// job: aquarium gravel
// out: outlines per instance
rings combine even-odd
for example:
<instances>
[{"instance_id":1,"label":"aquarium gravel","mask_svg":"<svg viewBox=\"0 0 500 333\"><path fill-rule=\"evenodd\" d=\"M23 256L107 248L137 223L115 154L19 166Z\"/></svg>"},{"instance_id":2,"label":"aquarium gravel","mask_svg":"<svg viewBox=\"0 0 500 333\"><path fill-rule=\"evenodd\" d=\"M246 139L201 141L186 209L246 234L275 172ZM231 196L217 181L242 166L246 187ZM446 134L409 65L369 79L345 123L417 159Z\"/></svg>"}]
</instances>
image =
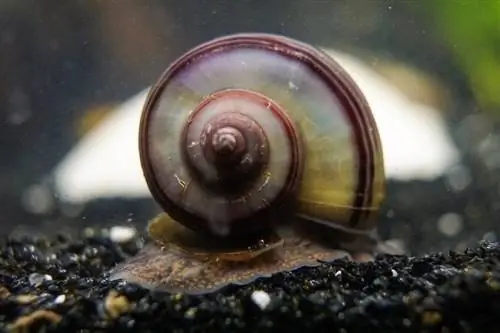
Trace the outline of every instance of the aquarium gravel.
<instances>
[{"instance_id":1,"label":"aquarium gravel","mask_svg":"<svg viewBox=\"0 0 500 333\"><path fill-rule=\"evenodd\" d=\"M108 234L87 231L86 236L77 237L59 236L52 239L9 238L4 240L0 250L0 321L2 330L12 332L259 332L493 332L500 323L500 244L484 242L463 252L435 253L417 257L379 255L374 263L355 263L341 260L315 268L307 268L259 280L245 287L230 287L220 292L204 296L193 296L149 291L121 281L109 282L106 278L106 272L115 265L136 252L144 243L139 235L113 241Z\"/></svg>"}]
</instances>

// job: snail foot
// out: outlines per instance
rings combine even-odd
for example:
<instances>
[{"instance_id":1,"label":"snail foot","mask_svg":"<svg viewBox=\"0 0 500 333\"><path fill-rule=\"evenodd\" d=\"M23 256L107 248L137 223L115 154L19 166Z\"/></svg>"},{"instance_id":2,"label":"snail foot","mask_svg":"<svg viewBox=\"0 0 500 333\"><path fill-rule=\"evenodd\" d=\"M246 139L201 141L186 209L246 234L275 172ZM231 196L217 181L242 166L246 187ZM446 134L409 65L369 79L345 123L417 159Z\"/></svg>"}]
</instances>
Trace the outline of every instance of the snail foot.
<instances>
[{"instance_id":1,"label":"snail foot","mask_svg":"<svg viewBox=\"0 0 500 333\"><path fill-rule=\"evenodd\" d=\"M115 280L122 279L149 289L171 292L182 292L190 294L202 294L214 292L230 284L241 285L246 285L259 278L265 278L277 273L287 271L292 271L302 267L312 267L317 266L324 262L329 262L339 259L349 257L348 253L340 250L324 249L312 243L295 239L284 239L283 245L254 257L247 257L243 261L225 260L224 253L194 253L183 250L173 243L162 244L154 243L148 244L134 257L120 264L112 271L110 279Z\"/></svg>"}]
</instances>

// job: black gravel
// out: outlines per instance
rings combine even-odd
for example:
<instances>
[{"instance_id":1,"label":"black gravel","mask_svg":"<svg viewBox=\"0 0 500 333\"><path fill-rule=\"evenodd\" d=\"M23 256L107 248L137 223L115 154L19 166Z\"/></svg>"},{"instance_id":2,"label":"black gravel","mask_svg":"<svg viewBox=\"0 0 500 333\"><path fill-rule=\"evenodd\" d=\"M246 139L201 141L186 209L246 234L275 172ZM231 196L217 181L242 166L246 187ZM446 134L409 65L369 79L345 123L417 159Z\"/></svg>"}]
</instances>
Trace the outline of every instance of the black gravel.
<instances>
[{"instance_id":1,"label":"black gravel","mask_svg":"<svg viewBox=\"0 0 500 333\"><path fill-rule=\"evenodd\" d=\"M37 239L5 239L0 249L0 321L2 330L13 332L92 332L97 331L132 332L323 332L488 332L500 323L500 244L483 242L462 253L438 253L417 257L395 256L379 256L375 262L359 264L341 260L333 264L276 275L272 278L258 281L245 287L230 287L219 293L205 296L193 296L148 291L137 286L118 281L110 282L105 278L106 272L117 263L134 254L143 243L139 236L124 244L113 243L108 237L94 235L74 239L61 236L51 240ZM257 290L266 291L272 300L265 308L259 307L250 296Z\"/></svg>"}]
</instances>

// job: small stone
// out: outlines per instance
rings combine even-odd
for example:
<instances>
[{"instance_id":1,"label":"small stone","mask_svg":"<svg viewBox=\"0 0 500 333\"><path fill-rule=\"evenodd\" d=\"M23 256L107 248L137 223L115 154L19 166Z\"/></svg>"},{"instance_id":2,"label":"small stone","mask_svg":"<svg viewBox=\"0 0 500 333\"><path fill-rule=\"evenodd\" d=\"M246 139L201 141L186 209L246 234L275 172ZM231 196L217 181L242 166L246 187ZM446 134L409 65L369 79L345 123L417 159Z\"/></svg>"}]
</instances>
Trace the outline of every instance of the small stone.
<instances>
[{"instance_id":1,"label":"small stone","mask_svg":"<svg viewBox=\"0 0 500 333\"><path fill-rule=\"evenodd\" d=\"M113 226L110 230L109 235L110 239L115 242L119 243L123 243L129 241L136 235L136 231L135 229L131 227L121 226Z\"/></svg>"},{"instance_id":2,"label":"small stone","mask_svg":"<svg viewBox=\"0 0 500 333\"><path fill-rule=\"evenodd\" d=\"M0 286L0 299L2 299L8 297L10 295L10 291L6 288L4 286Z\"/></svg>"},{"instance_id":3,"label":"small stone","mask_svg":"<svg viewBox=\"0 0 500 333\"><path fill-rule=\"evenodd\" d=\"M37 295L23 294L22 295L18 295L15 297L15 301L21 304L29 304L33 302L37 299Z\"/></svg>"},{"instance_id":4,"label":"small stone","mask_svg":"<svg viewBox=\"0 0 500 333\"><path fill-rule=\"evenodd\" d=\"M66 300L66 295L62 294L58 296L57 296L54 301L54 303L59 304L61 304L65 302Z\"/></svg>"},{"instance_id":5,"label":"small stone","mask_svg":"<svg viewBox=\"0 0 500 333\"><path fill-rule=\"evenodd\" d=\"M442 318L442 316L439 312L432 310L427 310L422 313L422 323L427 326L431 326L436 325L441 322Z\"/></svg>"},{"instance_id":6,"label":"small stone","mask_svg":"<svg viewBox=\"0 0 500 333\"><path fill-rule=\"evenodd\" d=\"M190 308L185 312L184 317L187 319L194 319L196 315L197 310L198 309L193 307L191 308Z\"/></svg>"},{"instance_id":7,"label":"small stone","mask_svg":"<svg viewBox=\"0 0 500 333\"><path fill-rule=\"evenodd\" d=\"M33 273L29 275L29 281L32 286L37 287L44 283L46 281L51 281L53 277L47 274Z\"/></svg>"},{"instance_id":8,"label":"small stone","mask_svg":"<svg viewBox=\"0 0 500 333\"><path fill-rule=\"evenodd\" d=\"M108 315L112 318L117 318L123 314L128 312L131 310L132 306L126 296L120 294L112 289L108 294L104 301L104 306Z\"/></svg>"},{"instance_id":9,"label":"small stone","mask_svg":"<svg viewBox=\"0 0 500 333\"><path fill-rule=\"evenodd\" d=\"M262 310L263 310L269 305L271 301L271 297L270 296L267 292L263 291L255 291L251 294L251 298L254 303Z\"/></svg>"}]
</instances>

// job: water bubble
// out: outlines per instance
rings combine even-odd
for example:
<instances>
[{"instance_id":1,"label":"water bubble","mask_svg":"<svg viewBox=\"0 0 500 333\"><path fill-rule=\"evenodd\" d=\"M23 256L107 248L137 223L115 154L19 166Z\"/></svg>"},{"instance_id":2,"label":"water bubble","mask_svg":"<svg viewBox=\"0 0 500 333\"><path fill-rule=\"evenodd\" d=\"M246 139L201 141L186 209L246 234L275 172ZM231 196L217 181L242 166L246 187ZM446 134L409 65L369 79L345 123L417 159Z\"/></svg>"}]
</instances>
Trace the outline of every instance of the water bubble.
<instances>
[{"instance_id":1,"label":"water bubble","mask_svg":"<svg viewBox=\"0 0 500 333\"><path fill-rule=\"evenodd\" d=\"M469 169L461 165L456 165L448 170L445 176L445 179L449 187L452 191L457 192L464 190L471 182L471 177Z\"/></svg>"},{"instance_id":2,"label":"water bubble","mask_svg":"<svg viewBox=\"0 0 500 333\"><path fill-rule=\"evenodd\" d=\"M25 190L21 198L22 203L25 209L30 212L34 214L45 214L49 212L53 207L54 202L50 190L46 186L40 185L32 185Z\"/></svg>"},{"instance_id":3,"label":"water bubble","mask_svg":"<svg viewBox=\"0 0 500 333\"><path fill-rule=\"evenodd\" d=\"M491 231L486 233L485 233L482 238L484 240L490 242L496 242L497 240L497 236L495 232Z\"/></svg>"},{"instance_id":4,"label":"water bubble","mask_svg":"<svg viewBox=\"0 0 500 333\"><path fill-rule=\"evenodd\" d=\"M449 237L455 236L462 230L463 226L463 217L458 214L450 212L442 215L437 222L437 226L440 232L444 234Z\"/></svg>"}]
</instances>

